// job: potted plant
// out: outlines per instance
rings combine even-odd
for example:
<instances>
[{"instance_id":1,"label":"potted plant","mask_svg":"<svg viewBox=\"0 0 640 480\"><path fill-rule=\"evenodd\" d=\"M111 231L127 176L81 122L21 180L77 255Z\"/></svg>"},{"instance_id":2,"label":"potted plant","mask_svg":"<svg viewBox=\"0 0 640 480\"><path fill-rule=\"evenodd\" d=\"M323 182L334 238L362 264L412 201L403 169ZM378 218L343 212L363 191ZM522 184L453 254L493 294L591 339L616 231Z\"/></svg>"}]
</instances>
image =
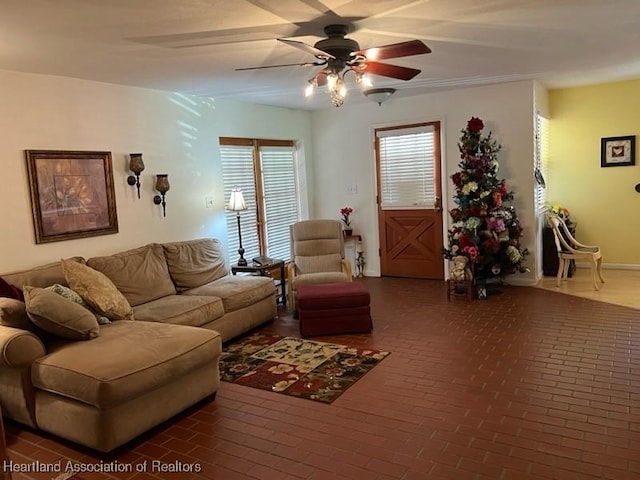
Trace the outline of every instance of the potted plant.
<instances>
[{"instance_id":1,"label":"potted plant","mask_svg":"<svg viewBox=\"0 0 640 480\"><path fill-rule=\"evenodd\" d=\"M353 231L352 227L351 229L350 215L354 210L350 207L346 206L346 207L341 208L340 213L342 217L343 227L346 236L351 236Z\"/></svg>"}]
</instances>

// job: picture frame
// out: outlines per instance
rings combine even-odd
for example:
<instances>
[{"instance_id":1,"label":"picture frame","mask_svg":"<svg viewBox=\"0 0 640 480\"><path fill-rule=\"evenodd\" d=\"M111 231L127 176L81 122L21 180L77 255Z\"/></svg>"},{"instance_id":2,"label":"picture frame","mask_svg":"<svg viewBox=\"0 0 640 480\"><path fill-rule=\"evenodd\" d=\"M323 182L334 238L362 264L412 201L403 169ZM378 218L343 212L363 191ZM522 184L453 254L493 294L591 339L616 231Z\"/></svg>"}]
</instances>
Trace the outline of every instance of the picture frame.
<instances>
[{"instance_id":1,"label":"picture frame","mask_svg":"<svg viewBox=\"0 0 640 480\"><path fill-rule=\"evenodd\" d=\"M111 152L97 151L25 150L25 154L30 192L36 244L83 238L118 233L118 226L113 177Z\"/></svg>"},{"instance_id":2,"label":"picture frame","mask_svg":"<svg viewBox=\"0 0 640 480\"><path fill-rule=\"evenodd\" d=\"M635 165L635 135L628 136L608 137L601 139L601 167L626 166L631 166Z\"/></svg>"}]
</instances>

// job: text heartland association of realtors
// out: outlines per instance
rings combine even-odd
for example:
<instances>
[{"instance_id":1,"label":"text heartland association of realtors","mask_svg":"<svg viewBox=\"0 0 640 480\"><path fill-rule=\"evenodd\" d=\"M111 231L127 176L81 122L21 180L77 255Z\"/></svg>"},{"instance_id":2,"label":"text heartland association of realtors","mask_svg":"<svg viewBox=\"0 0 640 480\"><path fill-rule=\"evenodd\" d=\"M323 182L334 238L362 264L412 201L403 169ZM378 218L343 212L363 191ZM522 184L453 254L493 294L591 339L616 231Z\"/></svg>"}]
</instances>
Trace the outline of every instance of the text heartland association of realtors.
<instances>
[{"instance_id":1,"label":"text heartland association of realtors","mask_svg":"<svg viewBox=\"0 0 640 480\"><path fill-rule=\"evenodd\" d=\"M98 473L131 472L157 472L180 473L198 473L202 471L202 466L198 463L185 463L177 461L169 463L158 460L147 461L147 460L135 463L125 463L116 461L108 462L101 461L97 463L79 463L70 460L66 462L61 461L44 463L39 461L20 463L7 460L3 462L3 472L28 473L32 472L47 473L53 472L54 473L66 472L81 473L94 472Z\"/></svg>"}]
</instances>

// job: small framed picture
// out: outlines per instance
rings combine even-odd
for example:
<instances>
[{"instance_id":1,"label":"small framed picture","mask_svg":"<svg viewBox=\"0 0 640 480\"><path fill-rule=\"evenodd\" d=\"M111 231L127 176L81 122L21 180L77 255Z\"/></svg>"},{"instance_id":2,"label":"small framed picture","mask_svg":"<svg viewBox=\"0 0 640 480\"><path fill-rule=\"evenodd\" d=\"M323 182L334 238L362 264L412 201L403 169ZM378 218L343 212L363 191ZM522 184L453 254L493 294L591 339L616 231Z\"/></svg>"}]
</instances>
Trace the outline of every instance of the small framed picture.
<instances>
[{"instance_id":1,"label":"small framed picture","mask_svg":"<svg viewBox=\"0 0 640 480\"><path fill-rule=\"evenodd\" d=\"M601 167L624 166L630 166L635 165L635 135L629 136L611 137L601 138Z\"/></svg>"}]
</instances>

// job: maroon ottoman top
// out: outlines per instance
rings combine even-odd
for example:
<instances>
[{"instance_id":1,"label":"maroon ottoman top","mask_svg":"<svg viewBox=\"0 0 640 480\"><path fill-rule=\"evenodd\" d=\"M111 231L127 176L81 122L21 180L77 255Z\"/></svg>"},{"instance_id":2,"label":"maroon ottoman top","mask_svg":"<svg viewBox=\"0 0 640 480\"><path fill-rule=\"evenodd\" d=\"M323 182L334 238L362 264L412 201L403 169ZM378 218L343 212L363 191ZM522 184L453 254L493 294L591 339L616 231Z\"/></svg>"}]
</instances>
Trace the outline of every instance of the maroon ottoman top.
<instances>
[{"instance_id":1,"label":"maroon ottoman top","mask_svg":"<svg viewBox=\"0 0 640 480\"><path fill-rule=\"evenodd\" d=\"M335 309L363 306L368 306L370 302L370 295L368 290L364 284L360 282L338 282L340 283L300 285L297 290L297 297L299 308L304 310Z\"/></svg>"}]
</instances>

